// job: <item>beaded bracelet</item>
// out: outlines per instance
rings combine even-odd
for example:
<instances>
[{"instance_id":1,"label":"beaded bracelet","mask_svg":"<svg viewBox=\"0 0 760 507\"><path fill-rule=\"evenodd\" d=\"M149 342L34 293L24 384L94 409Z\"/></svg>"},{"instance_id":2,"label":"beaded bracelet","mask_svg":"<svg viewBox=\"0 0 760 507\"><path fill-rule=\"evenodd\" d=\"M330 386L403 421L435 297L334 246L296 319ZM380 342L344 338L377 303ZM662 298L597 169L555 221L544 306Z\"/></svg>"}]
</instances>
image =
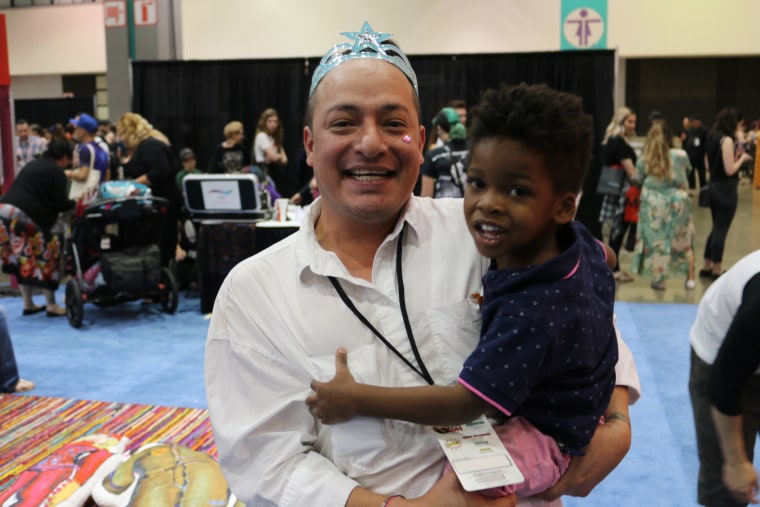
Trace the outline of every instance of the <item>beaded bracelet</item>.
<instances>
[{"instance_id":1,"label":"beaded bracelet","mask_svg":"<svg viewBox=\"0 0 760 507\"><path fill-rule=\"evenodd\" d=\"M406 499L403 495L393 495L385 499L381 505L381 507L389 507L393 499L398 498Z\"/></svg>"}]
</instances>

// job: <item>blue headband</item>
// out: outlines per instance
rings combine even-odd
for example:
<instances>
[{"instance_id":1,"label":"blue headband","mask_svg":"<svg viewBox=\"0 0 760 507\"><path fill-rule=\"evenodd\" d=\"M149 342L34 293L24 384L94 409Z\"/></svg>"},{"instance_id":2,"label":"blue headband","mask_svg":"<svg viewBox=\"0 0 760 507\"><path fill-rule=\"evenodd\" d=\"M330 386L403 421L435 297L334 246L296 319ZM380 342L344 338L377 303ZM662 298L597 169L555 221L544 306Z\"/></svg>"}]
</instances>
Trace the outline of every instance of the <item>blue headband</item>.
<instances>
[{"instance_id":1,"label":"blue headband","mask_svg":"<svg viewBox=\"0 0 760 507\"><path fill-rule=\"evenodd\" d=\"M393 34L375 32L365 20L360 32L341 32L341 35L351 38L353 42L344 42L336 45L323 56L313 75L309 95L311 97L319 83L332 69L349 60L363 58L371 58L383 60L393 65L403 72L412 84L416 95L419 95L416 75L410 64L409 60L400 48L390 40Z\"/></svg>"}]
</instances>

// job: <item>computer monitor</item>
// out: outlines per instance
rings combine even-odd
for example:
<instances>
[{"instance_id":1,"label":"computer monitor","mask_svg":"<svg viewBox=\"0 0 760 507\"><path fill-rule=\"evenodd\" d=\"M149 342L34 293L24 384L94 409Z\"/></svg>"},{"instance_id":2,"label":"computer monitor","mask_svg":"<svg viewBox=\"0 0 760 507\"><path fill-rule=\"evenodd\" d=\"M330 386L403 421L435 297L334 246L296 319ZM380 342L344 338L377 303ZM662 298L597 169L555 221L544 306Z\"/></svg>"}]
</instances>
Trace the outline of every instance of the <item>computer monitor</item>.
<instances>
[{"instance_id":1,"label":"computer monitor","mask_svg":"<svg viewBox=\"0 0 760 507\"><path fill-rule=\"evenodd\" d=\"M262 210L258 178L253 174L189 174L183 180L183 185L185 206L190 214L197 217L225 219L253 219L262 218L265 214Z\"/></svg>"}]
</instances>

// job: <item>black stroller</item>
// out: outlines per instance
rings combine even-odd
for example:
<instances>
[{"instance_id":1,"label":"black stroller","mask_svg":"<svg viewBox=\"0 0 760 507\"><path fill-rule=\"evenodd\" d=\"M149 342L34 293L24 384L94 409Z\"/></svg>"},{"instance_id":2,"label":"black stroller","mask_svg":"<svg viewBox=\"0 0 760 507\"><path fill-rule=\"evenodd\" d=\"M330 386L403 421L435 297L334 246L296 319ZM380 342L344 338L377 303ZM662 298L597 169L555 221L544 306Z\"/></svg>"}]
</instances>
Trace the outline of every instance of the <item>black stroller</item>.
<instances>
[{"instance_id":1,"label":"black stroller","mask_svg":"<svg viewBox=\"0 0 760 507\"><path fill-rule=\"evenodd\" d=\"M160 266L160 253L158 245L163 220L169 203L164 199L148 195L129 195L113 198L102 198L91 203L73 223L69 244L66 250L65 271L72 276L67 283L65 291L66 312L70 325L77 328L82 325L85 301L99 306L109 306L144 298L156 299L166 313L174 313L178 305L178 288L170 269Z\"/></svg>"}]
</instances>

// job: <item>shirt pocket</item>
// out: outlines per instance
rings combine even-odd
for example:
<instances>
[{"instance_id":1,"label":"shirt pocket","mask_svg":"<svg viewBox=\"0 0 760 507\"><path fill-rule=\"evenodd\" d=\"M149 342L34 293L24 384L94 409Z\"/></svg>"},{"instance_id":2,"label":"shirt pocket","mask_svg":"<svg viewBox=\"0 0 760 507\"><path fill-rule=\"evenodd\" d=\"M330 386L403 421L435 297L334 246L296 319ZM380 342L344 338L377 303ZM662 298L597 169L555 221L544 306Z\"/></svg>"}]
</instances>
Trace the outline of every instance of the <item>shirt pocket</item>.
<instances>
[{"instance_id":1,"label":"shirt pocket","mask_svg":"<svg viewBox=\"0 0 760 507\"><path fill-rule=\"evenodd\" d=\"M426 427L402 421L356 416L349 420L338 424L321 426L319 438L322 443L321 453L333 461L340 470L347 475L355 478L374 473L385 464L395 463L410 456L410 450L420 445L424 439L429 438ZM348 348L348 365L356 381L378 386L398 386L400 382L395 369L382 364L380 357L388 357L378 353L382 345L367 345L354 349ZM319 380L330 380L335 374L335 355L313 357L312 361Z\"/></svg>"},{"instance_id":2,"label":"shirt pocket","mask_svg":"<svg viewBox=\"0 0 760 507\"><path fill-rule=\"evenodd\" d=\"M437 382L446 385L454 382L458 377L465 359L478 344L480 335L481 320L480 305L473 298L468 299L432 309L427 312L428 323L432 339L441 360L436 377Z\"/></svg>"}]
</instances>

